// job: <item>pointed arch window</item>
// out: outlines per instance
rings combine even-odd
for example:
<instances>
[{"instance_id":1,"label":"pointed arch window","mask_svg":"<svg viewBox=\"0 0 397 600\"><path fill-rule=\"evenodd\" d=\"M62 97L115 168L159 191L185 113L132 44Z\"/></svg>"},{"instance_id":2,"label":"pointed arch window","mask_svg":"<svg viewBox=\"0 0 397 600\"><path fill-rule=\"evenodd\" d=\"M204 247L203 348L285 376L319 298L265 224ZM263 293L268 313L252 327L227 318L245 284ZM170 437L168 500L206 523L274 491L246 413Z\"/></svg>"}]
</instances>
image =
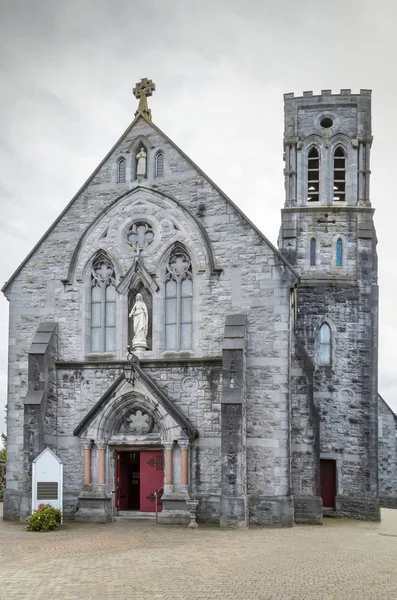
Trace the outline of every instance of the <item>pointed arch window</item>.
<instances>
[{"instance_id":1,"label":"pointed arch window","mask_svg":"<svg viewBox=\"0 0 397 600\"><path fill-rule=\"evenodd\" d=\"M167 266L165 282L165 344L166 350L192 350L192 316L193 288L192 267L190 258L186 251L180 247L176 247L171 253Z\"/></svg>"},{"instance_id":2,"label":"pointed arch window","mask_svg":"<svg viewBox=\"0 0 397 600\"><path fill-rule=\"evenodd\" d=\"M310 266L316 266L316 239L314 238L313 237L310 241Z\"/></svg>"},{"instance_id":3,"label":"pointed arch window","mask_svg":"<svg viewBox=\"0 0 397 600\"><path fill-rule=\"evenodd\" d=\"M164 175L164 154L165 153L159 152L156 157L156 161L155 170L156 177L163 177Z\"/></svg>"},{"instance_id":4,"label":"pointed arch window","mask_svg":"<svg viewBox=\"0 0 397 600\"><path fill-rule=\"evenodd\" d=\"M328 323L322 323L319 334L320 342L319 346L320 348L320 365L331 365L332 347L332 342L331 329Z\"/></svg>"},{"instance_id":5,"label":"pointed arch window","mask_svg":"<svg viewBox=\"0 0 397 600\"><path fill-rule=\"evenodd\" d=\"M118 166L117 179L118 183L124 183L126 180L126 162L124 158L121 158L118 162Z\"/></svg>"},{"instance_id":6,"label":"pointed arch window","mask_svg":"<svg viewBox=\"0 0 397 600\"><path fill-rule=\"evenodd\" d=\"M333 184L333 201L344 201L346 194L346 159L345 152L343 148L339 146L336 149L334 153L334 161Z\"/></svg>"},{"instance_id":7,"label":"pointed arch window","mask_svg":"<svg viewBox=\"0 0 397 600\"><path fill-rule=\"evenodd\" d=\"M341 238L338 238L336 245L336 266L338 267L342 267L343 265L343 242Z\"/></svg>"},{"instance_id":8,"label":"pointed arch window","mask_svg":"<svg viewBox=\"0 0 397 600\"><path fill-rule=\"evenodd\" d=\"M316 147L312 147L308 153L307 172L308 177L307 198L309 202L314 201L318 201L320 196L320 157L318 149Z\"/></svg>"},{"instance_id":9,"label":"pointed arch window","mask_svg":"<svg viewBox=\"0 0 397 600\"><path fill-rule=\"evenodd\" d=\"M115 273L114 268L110 260L105 255L99 255L94 261L92 266L91 275L91 352L103 353L104 352L115 352L116 309L116 290Z\"/></svg>"}]
</instances>

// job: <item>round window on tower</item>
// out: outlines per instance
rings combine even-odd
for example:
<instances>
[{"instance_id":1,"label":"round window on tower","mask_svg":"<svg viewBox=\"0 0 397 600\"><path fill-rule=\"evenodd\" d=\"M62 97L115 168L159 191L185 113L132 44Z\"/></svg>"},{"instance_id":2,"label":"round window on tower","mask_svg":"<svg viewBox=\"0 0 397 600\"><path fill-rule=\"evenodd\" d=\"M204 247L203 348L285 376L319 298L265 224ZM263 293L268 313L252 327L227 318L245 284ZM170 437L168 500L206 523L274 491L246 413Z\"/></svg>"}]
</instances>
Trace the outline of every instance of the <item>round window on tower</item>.
<instances>
[{"instance_id":1,"label":"round window on tower","mask_svg":"<svg viewBox=\"0 0 397 600\"><path fill-rule=\"evenodd\" d=\"M325 117L321 119L320 124L322 128L331 128L333 124L333 120L329 117Z\"/></svg>"}]
</instances>

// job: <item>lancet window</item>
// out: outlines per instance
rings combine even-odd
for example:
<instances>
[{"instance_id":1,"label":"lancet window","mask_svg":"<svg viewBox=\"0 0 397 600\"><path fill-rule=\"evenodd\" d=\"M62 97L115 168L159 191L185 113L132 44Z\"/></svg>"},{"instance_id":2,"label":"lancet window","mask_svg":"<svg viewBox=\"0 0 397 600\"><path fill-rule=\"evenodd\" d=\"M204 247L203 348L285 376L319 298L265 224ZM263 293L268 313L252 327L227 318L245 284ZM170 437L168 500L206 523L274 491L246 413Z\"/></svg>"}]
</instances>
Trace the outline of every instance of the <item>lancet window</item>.
<instances>
[{"instance_id":1,"label":"lancet window","mask_svg":"<svg viewBox=\"0 0 397 600\"><path fill-rule=\"evenodd\" d=\"M167 350L190 350L192 347L192 316L193 286L192 267L190 258L188 254L185 250L178 246L172 251L167 265L165 283L165 346Z\"/></svg>"},{"instance_id":2,"label":"lancet window","mask_svg":"<svg viewBox=\"0 0 397 600\"><path fill-rule=\"evenodd\" d=\"M318 201L320 194L320 157L318 149L314 147L312 147L309 152L308 156L307 169L308 180L307 193L307 198L309 202L314 201Z\"/></svg>"},{"instance_id":3,"label":"lancet window","mask_svg":"<svg viewBox=\"0 0 397 600\"><path fill-rule=\"evenodd\" d=\"M161 152L157 154L156 158L156 162L155 169L156 177L163 177L164 175L164 154Z\"/></svg>"},{"instance_id":4,"label":"lancet window","mask_svg":"<svg viewBox=\"0 0 397 600\"><path fill-rule=\"evenodd\" d=\"M339 146L335 151L334 156L333 188L333 201L344 201L346 194L346 159L345 152L343 148Z\"/></svg>"},{"instance_id":5,"label":"lancet window","mask_svg":"<svg viewBox=\"0 0 397 600\"><path fill-rule=\"evenodd\" d=\"M118 183L124 183L126 180L126 162L124 158L123 158L118 161L118 163L117 168L118 166L117 179Z\"/></svg>"},{"instance_id":6,"label":"lancet window","mask_svg":"<svg viewBox=\"0 0 397 600\"><path fill-rule=\"evenodd\" d=\"M310 241L310 266L315 266L316 264L316 239L314 238L313 237Z\"/></svg>"},{"instance_id":7,"label":"lancet window","mask_svg":"<svg viewBox=\"0 0 397 600\"><path fill-rule=\"evenodd\" d=\"M114 268L110 260L104 255L100 255L94 260L91 271L91 352L103 353L104 352L115 352L116 309L116 285Z\"/></svg>"},{"instance_id":8,"label":"lancet window","mask_svg":"<svg viewBox=\"0 0 397 600\"><path fill-rule=\"evenodd\" d=\"M320 352L320 365L331 365L332 351L332 338L331 329L328 323L322 323L319 334L320 340L319 348Z\"/></svg>"},{"instance_id":9,"label":"lancet window","mask_svg":"<svg viewBox=\"0 0 397 600\"><path fill-rule=\"evenodd\" d=\"M336 245L336 266L340 267L343 266L343 243L341 238L338 238Z\"/></svg>"}]
</instances>

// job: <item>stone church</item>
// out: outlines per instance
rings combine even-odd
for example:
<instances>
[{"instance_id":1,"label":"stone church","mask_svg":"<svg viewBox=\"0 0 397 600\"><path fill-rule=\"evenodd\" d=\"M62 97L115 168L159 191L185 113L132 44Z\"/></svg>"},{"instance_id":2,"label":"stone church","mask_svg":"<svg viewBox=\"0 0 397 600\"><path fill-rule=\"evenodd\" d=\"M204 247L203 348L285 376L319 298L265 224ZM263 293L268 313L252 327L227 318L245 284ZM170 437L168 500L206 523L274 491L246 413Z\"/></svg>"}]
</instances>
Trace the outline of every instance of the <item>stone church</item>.
<instances>
[{"instance_id":1,"label":"stone church","mask_svg":"<svg viewBox=\"0 0 397 600\"><path fill-rule=\"evenodd\" d=\"M291 526L295 523L322 523L324 514L379 520L381 506L397 506L396 447L396 417L378 393L378 300L376 236L370 199L371 91L304 92L302 97L285 94L284 174L286 196L277 248L171 139L153 123L147 100L156 87L145 78L133 89L139 104L133 122L2 289L10 303L7 486L3 510L5 519L23 519L32 509L32 462L48 446L63 463L64 516L82 521L108 522L114 514L129 516L158 512L159 522L182 524L189 522L189 500L197 503L197 521L231 525Z\"/></svg>"}]
</instances>

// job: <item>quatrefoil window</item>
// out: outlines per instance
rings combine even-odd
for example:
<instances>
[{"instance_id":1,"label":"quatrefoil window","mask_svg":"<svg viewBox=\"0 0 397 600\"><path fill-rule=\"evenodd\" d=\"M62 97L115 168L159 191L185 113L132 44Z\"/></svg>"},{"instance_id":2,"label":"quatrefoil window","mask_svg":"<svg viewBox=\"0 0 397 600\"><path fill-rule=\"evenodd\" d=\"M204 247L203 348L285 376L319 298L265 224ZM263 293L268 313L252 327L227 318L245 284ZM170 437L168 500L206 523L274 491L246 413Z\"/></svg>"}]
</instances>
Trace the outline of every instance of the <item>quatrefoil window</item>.
<instances>
[{"instance_id":1,"label":"quatrefoil window","mask_svg":"<svg viewBox=\"0 0 397 600\"><path fill-rule=\"evenodd\" d=\"M146 248L153 242L154 238L154 234L152 226L147 222L143 221L139 221L132 224L128 229L126 233L126 239L128 244L137 250L141 250Z\"/></svg>"}]
</instances>

